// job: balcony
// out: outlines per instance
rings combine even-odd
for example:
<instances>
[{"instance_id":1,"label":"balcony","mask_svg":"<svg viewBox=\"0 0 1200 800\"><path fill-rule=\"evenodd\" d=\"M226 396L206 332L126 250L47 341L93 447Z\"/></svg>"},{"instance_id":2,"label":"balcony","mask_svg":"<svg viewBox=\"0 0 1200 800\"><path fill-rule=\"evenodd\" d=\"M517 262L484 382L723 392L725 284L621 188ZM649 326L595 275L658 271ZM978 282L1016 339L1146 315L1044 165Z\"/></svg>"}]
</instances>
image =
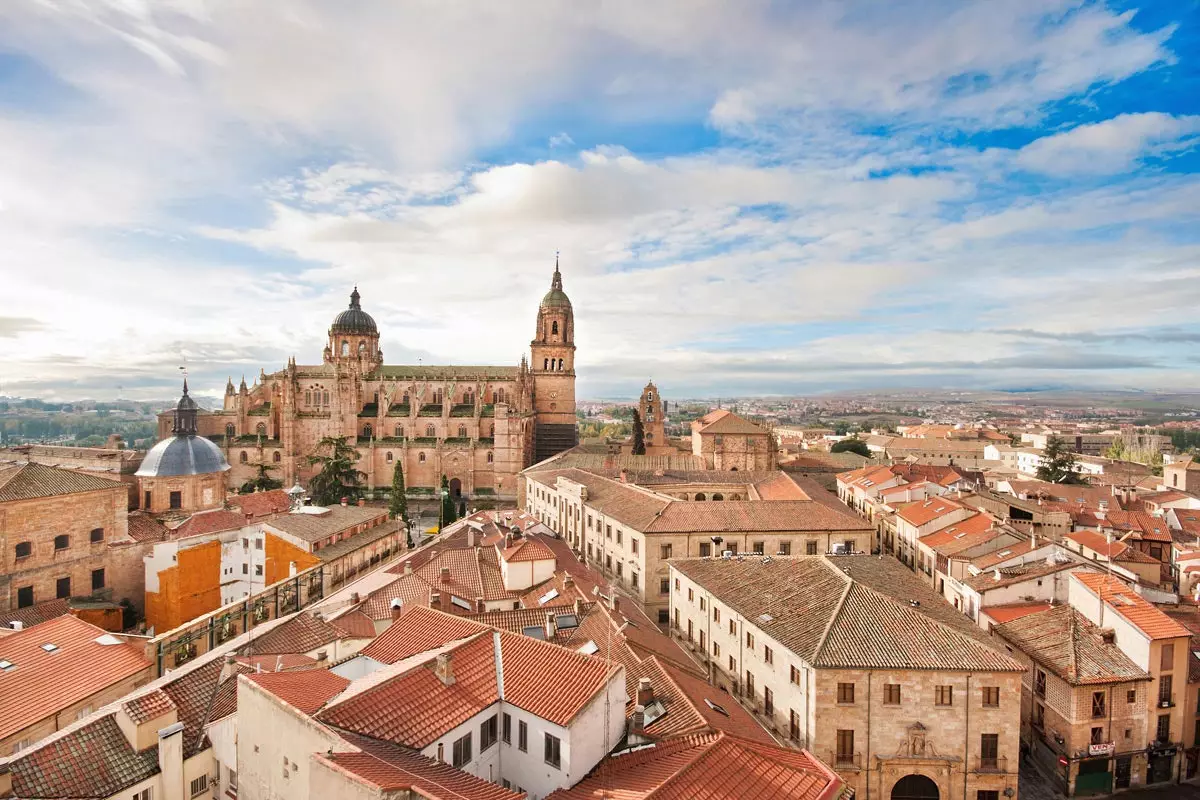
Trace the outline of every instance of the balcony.
<instances>
[{"instance_id":1,"label":"balcony","mask_svg":"<svg viewBox=\"0 0 1200 800\"><path fill-rule=\"evenodd\" d=\"M975 769L976 773L1007 773L1007 758L1003 756L990 757L980 756L976 758Z\"/></svg>"},{"instance_id":2,"label":"balcony","mask_svg":"<svg viewBox=\"0 0 1200 800\"><path fill-rule=\"evenodd\" d=\"M1173 708L1176 704L1174 693L1167 695L1159 695L1157 703L1157 707L1162 709Z\"/></svg>"},{"instance_id":3,"label":"balcony","mask_svg":"<svg viewBox=\"0 0 1200 800\"><path fill-rule=\"evenodd\" d=\"M862 768L862 755L860 752L846 753L836 752L830 754L828 762L841 769L853 769L857 770Z\"/></svg>"}]
</instances>

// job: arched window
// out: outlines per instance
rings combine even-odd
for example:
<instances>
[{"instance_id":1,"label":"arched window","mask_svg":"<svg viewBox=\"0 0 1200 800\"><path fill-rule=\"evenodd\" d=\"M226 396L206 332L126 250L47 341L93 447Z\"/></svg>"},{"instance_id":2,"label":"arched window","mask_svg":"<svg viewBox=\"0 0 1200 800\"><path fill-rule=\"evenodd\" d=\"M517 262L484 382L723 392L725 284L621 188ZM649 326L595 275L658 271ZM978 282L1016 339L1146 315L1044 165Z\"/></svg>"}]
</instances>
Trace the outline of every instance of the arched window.
<instances>
[{"instance_id":1,"label":"arched window","mask_svg":"<svg viewBox=\"0 0 1200 800\"><path fill-rule=\"evenodd\" d=\"M240 463L246 464L248 460L247 454L245 451L241 451L239 458Z\"/></svg>"},{"instance_id":2,"label":"arched window","mask_svg":"<svg viewBox=\"0 0 1200 800\"><path fill-rule=\"evenodd\" d=\"M486 456L486 460L489 464L494 462L494 457L493 452L489 451Z\"/></svg>"},{"instance_id":3,"label":"arched window","mask_svg":"<svg viewBox=\"0 0 1200 800\"><path fill-rule=\"evenodd\" d=\"M267 434L267 427L265 423L260 422L256 426L256 435L265 437Z\"/></svg>"},{"instance_id":4,"label":"arched window","mask_svg":"<svg viewBox=\"0 0 1200 800\"><path fill-rule=\"evenodd\" d=\"M236 436L236 427L233 423L226 424L225 433L226 437L232 438L232 437Z\"/></svg>"},{"instance_id":5,"label":"arched window","mask_svg":"<svg viewBox=\"0 0 1200 800\"><path fill-rule=\"evenodd\" d=\"M322 405L328 405L330 400L328 390L323 392Z\"/></svg>"},{"instance_id":6,"label":"arched window","mask_svg":"<svg viewBox=\"0 0 1200 800\"><path fill-rule=\"evenodd\" d=\"M306 390L305 395L305 405L312 405L312 394L311 390Z\"/></svg>"},{"instance_id":7,"label":"arched window","mask_svg":"<svg viewBox=\"0 0 1200 800\"><path fill-rule=\"evenodd\" d=\"M467 429L465 425L458 425L458 438L467 438Z\"/></svg>"},{"instance_id":8,"label":"arched window","mask_svg":"<svg viewBox=\"0 0 1200 800\"><path fill-rule=\"evenodd\" d=\"M367 345L366 345L365 341L360 341L358 348L358 352L360 355L366 353L367 349Z\"/></svg>"},{"instance_id":9,"label":"arched window","mask_svg":"<svg viewBox=\"0 0 1200 800\"><path fill-rule=\"evenodd\" d=\"M421 463L425 463L426 459L426 456L424 452L419 452L418 457L418 462Z\"/></svg>"},{"instance_id":10,"label":"arched window","mask_svg":"<svg viewBox=\"0 0 1200 800\"><path fill-rule=\"evenodd\" d=\"M371 438L373 431L373 427L369 424L363 425L363 438Z\"/></svg>"},{"instance_id":11,"label":"arched window","mask_svg":"<svg viewBox=\"0 0 1200 800\"><path fill-rule=\"evenodd\" d=\"M403 424L396 424L394 430L394 434L396 438L402 438L404 434L404 429Z\"/></svg>"},{"instance_id":12,"label":"arched window","mask_svg":"<svg viewBox=\"0 0 1200 800\"><path fill-rule=\"evenodd\" d=\"M409 405L410 401L409 393L406 391L404 391L402 403L404 405Z\"/></svg>"},{"instance_id":13,"label":"arched window","mask_svg":"<svg viewBox=\"0 0 1200 800\"><path fill-rule=\"evenodd\" d=\"M16 543L15 550L15 557L18 559L28 558L32 553L32 544L28 541Z\"/></svg>"},{"instance_id":14,"label":"arched window","mask_svg":"<svg viewBox=\"0 0 1200 800\"><path fill-rule=\"evenodd\" d=\"M702 492L695 495L695 501L706 501L706 494Z\"/></svg>"},{"instance_id":15,"label":"arched window","mask_svg":"<svg viewBox=\"0 0 1200 800\"><path fill-rule=\"evenodd\" d=\"M390 464L393 460L393 454L391 451L387 451L389 452L386 452L386 462Z\"/></svg>"},{"instance_id":16,"label":"arched window","mask_svg":"<svg viewBox=\"0 0 1200 800\"><path fill-rule=\"evenodd\" d=\"M723 494L719 493L714 493L712 497L713 502L714 501L720 501L724 499Z\"/></svg>"},{"instance_id":17,"label":"arched window","mask_svg":"<svg viewBox=\"0 0 1200 800\"><path fill-rule=\"evenodd\" d=\"M559 359L558 360L558 368L557 366L558 371L562 371L563 369L563 359L561 358Z\"/></svg>"},{"instance_id":18,"label":"arched window","mask_svg":"<svg viewBox=\"0 0 1200 800\"><path fill-rule=\"evenodd\" d=\"M737 501L742 500L742 498L740 494L732 494L730 500Z\"/></svg>"},{"instance_id":19,"label":"arched window","mask_svg":"<svg viewBox=\"0 0 1200 800\"><path fill-rule=\"evenodd\" d=\"M435 427L431 424L428 424L425 429L425 437L430 438L434 438L436 435Z\"/></svg>"},{"instance_id":20,"label":"arched window","mask_svg":"<svg viewBox=\"0 0 1200 800\"><path fill-rule=\"evenodd\" d=\"M350 350L349 341L343 340L341 344L341 355L345 356L349 355Z\"/></svg>"},{"instance_id":21,"label":"arched window","mask_svg":"<svg viewBox=\"0 0 1200 800\"><path fill-rule=\"evenodd\" d=\"M558 321L553 321L551 331L552 335L558 335L559 331Z\"/></svg>"},{"instance_id":22,"label":"arched window","mask_svg":"<svg viewBox=\"0 0 1200 800\"><path fill-rule=\"evenodd\" d=\"M281 455L277 450L273 455L273 462L276 463L280 463L281 461Z\"/></svg>"},{"instance_id":23,"label":"arched window","mask_svg":"<svg viewBox=\"0 0 1200 800\"><path fill-rule=\"evenodd\" d=\"M550 367L549 366L549 359L544 359L544 363L543 367L544 371L548 371Z\"/></svg>"}]
</instances>

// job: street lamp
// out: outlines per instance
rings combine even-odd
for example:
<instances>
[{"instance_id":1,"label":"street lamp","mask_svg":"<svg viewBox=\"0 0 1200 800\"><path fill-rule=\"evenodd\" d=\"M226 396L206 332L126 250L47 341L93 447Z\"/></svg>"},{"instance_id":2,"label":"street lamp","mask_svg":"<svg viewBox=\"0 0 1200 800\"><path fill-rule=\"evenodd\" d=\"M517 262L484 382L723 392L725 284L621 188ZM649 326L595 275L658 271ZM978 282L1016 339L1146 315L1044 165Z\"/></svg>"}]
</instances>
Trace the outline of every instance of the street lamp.
<instances>
[{"instance_id":1,"label":"street lamp","mask_svg":"<svg viewBox=\"0 0 1200 800\"><path fill-rule=\"evenodd\" d=\"M441 489L439 493L440 494L439 511L439 518L438 533L441 534L444 523L445 500L446 500L449 494L448 489Z\"/></svg>"}]
</instances>

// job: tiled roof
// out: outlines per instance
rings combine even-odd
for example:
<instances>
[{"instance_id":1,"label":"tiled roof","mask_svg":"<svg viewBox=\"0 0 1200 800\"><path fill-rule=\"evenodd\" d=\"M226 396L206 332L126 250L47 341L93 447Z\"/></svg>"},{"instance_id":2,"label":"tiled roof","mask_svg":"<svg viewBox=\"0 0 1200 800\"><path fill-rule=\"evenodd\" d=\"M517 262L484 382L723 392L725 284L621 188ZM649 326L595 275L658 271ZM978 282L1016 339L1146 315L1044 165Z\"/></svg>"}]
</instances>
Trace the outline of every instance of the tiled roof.
<instances>
[{"instance_id":1,"label":"tiled roof","mask_svg":"<svg viewBox=\"0 0 1200 800\"><path fill-rule=\"evenodd\" d=\"M1003 624L1030 614L1033 614L1048 610L1053 606L1048 603L1017 603L1001 605L987 606L980 609L980 614L985 614L997 624Z\"/></svg>"},{"instance_id":2,"label":"tiled roof","mask_svg":"<svg viewBox=\"0 0 1200 800\"><path fill-rule=\"evenodd\" d=\"M1094 594L1104 600L1108 606L1136 627L1152 640L1171 638L1191 635L1187 629L1155 607L1119 580L1100 573L1079 570L1072 573L1072 578L1076 579Z\"/></svg>"},{"instance_id":3,"label":"tiled roof","mask_svg":"<svg viewBox=\"0 0 1200 800\"><path fill-rule=\"evenodd\" d=\"M350 684L349 680L326 669L308 669L297 671L251 673L243 677L305 714L312 715L333 698L339 694Z\"/></svg>"},{"instance_id":4,"label":"tiled roof","mask_svg":"<svg viewBox=\"0 0 1200 800\"><path fill-rule=\"evenodd\" d=\"M171 531L172 538L184 538L225 531L240 529L250 523L244 515L221 509L195 513L177 527Z\"/></svg>"},{"instance_id":5,"label":"tiled roof","mask_svg":"<svg viewBox=\"0 0 1200 800\"><path fill-rule=\"evenodd\" d=\"M252 638L246 648L253 654L307 653L341 639L350 638L345 631L336 625L305 612L271 630L260 637Z\"/></svg>"},{"instance_id":6,"label":"tiled roof","mask_svg":"<svg viewBox=\"0 0 1200 800\"><path fill-rule=\"evenodd\" d=\"M145 694L140 695L125 702L121 707L134 723L141 724L161 717L177 709L170 696L160 689L156 689Z\"/></svg>"},{"instance_id":7,"label":"tiled roof","mask_svg":"<svg viewBox=\"0 0 1200 800\"><path fill-rule=\"evenodd\" d=\"M352 734L342 734L347 741L359 748L361 752L328 753L314 756L319 760L329 763L350 774L363 783L387 793L401 790L416 789L420 796L445 800L519 800L527 795L514 792L453 767L404 748Z\"/></svg>"},{"instance_id":8,"label":"tiled roof","mask_svg":"<svg viewBox=\"0 0 1200 800\"><path fill-rule=\"evenodd\" d=\"M832 800L840 796L845 785L836 773L805 750L796 750L754 742L722 733L708 733L674 738L627 753L608 757L583 780L574 786L551 793L545 800L600 800L605 797L625 800L695 800L699 798L736 798L744 800Z\"/></svg>"},{"instance_id":9,"label":"tiled roof","mask_svg":"<svg viewBox=\"0 0 1200 800\"><path fill-rule=\"evenodd\" d=\"M1144 502L1148 502L1161 505L1165 503L1186 500L1196 499L1191 495L1182 491L1173 489L1158 491L1140 495L1138 499Z\"/></svg>"},{"instance_id":10,"label":"tiled roof","mask_svg":"<svg viewBox=\"0 0 1200 800\"><path fill-rule=\"evenodd\" d=\"M157 519L139 512L128 514L128 534L134 541L143 542L164 540L168 534L167 528Z\"/></svg>"},{"instance_id":11,"label":"tiled roof","mask_svg":"<svg viewBox=\"0 0 1200 800\"><path fill-rule=\"evenodd\" d=\"M1080 530L1065 534L1064 537L1104 556L1111 558L1124 552L1129 546L1125 543L1114 540L1110 542L1104 534L1089 530Z\"/></svg>"},{"instance_id":12,"label":"tiled roof","mask_svg":"<svg viewBox=\"0 0 1200 800\"><path fill-rule=\"evenodd\" d=\"M977 568L983 570L1011 559L1020 558L1041 547L1045 546L1048 542L1044 539L1040 542L1030 539L1011 545L1007 545L991 553L973 559L971 564Z\"/></svg>"},{"instance_id":13,"label":"tiled roof","mask_svg":"<svg viewBox=\"0 0 1200 800\"><path fill-rule=\"evenodd\" d=\"M692 430L705 434L756 435L768 435L769 433L766 429L747 420L725 409L717 409L706 414L691 423Z\"/></svg>"},{"instance_id":14,"label":"tiled roof","mask_svg":"<svg viewBox=\"0 0 1200 800\"><path fill-rule=\"evenodd\" d=\"M25 629L34 626L70 612L69 599L63 598L44 602L20 609L12 609L5 611L0 611L0 626L11 629L11 622L20 622Z\"/></svg>"},{"instance_id":15,"label":"tiled roof","mask_svg":"<svg viewBox=\"0 0 1200 800\"><path fill-rule=\"evenodd\" d=\"M351 637L373 639L376 635L375 625L371 618L360 611L356 610L341 615L332 620L333 624Z\"/></svg>"},{"instance_id":16,"label":"tiled roof","mask_svg":"<svg viewBox=\"0 0 1200 800\"><path fill-rule=\"evenodd\" d=\"M989 590L1003 588L1027 581L1045 577L1065 570L1077 568L1079 564L1074 561L1056 561L1052 563L1040 561L1019 565L988 569L963 581L964 585L978 592L985 592Z\"/></svg>"},{"instance_id":17,"label":"tiled roof","mask_svg":"<svg viewBox=\"0 0 1200 800\"><path fill-rule=\"evenodd\" d=\"M264 654L239 656L236 659L237 663L241 664L256 672L272 672L308 669L317 666L317 660L304 654Z\"/></svg>"},{"instance_id":18,"label":"tiled roof","mask_svg":"<svg viewBox=\"0 0 1200 800\"><path fill-rule=\"evenodd\" d=\"M184 724L184 757L188 758L201 750L205 740L204 726L236 712L236 674L248 671L248 666L234 664L229 676L223 681L224 662L219 657L213 659L190 669L185 667L180 677L163 685L160 689L170 697L178 712L178 721Z\"/></svg>"},{"instance_id":19,"label":"tiled roof","mask_svg":"<svg viewBox=\"0 0 1200 800\"><path fill-rule=\"evenodd\" d=\"M110 636L104 630L67 614L0 639L0 659L13 663L13 668L0 670L0 697L10 699L0 704L0 739L10 736L149 668L151 664L139 650ZM101 644L96 640L106 637L115 644ZM48 652L43 646L55 646Z\"/></svg>"},{"instance_id":20,"label":"tiled roof","mask_svg":"<svg viewBox=\"0 0 1200 800\"><path fill-rule=\"evenodd\" d=\"M987 514L977 513L960 521L920 538L920 543L943 555L949 556L999 537L1003 532L993 530L994 522Z\"/></svg>"},{"instance_id":21,"label":"tiled roof","mask_svg":"<svg viewBox=\"0 0 1200 800\"><path fill-rule=\"evenodd\" d=\"M285 490L278 489L261 492L257 492L234 497L229 500L229 505L240 509L244 515L255 518L286 511L290 508L290 499Z\"/></svg>"},{"instance_id":22,"label":"tiled roof","mask_svg":"<svg viewBox=\"0 0 1200 800\"><path fill-rule=\"evenodd\" d=\"M1149 680L1151 676L1131 661L1116 644L1106 644L1099 633L1099 629L1068 604L1037 613L1026 615L996 626L992 632L1013 644L1040 664L1072 685L1098 684L1134 680Z\"/></svg>"},{"instance_id":23,"label":"tiled roof","mask_svg":"<svg viewBox=\"0 0 1200 800\"><path fill-rule=\"evenodd\" d=\"M1165 520L1140 511L1124 511L1116 510L1108 513L1103 521L1103 526L1126 531L1137 531L1136 537L1146 541L1172 542L1169 527Z\"/></svg>"},{"instance_id":24,"label":"tiled roof","mask_svg":"<svg viewBox=\"0 0 1200 800\"><path fill-rule=\"evenodd\" d=\"M400 621L415 614L407 624L392 624L371 643L361 650L361 654L386 664L393 664L417 654L431 650L448 642L464 639L489 630L488 626L465 618L431 611L419 605L408 605L403 608Z\"/></svg>"},{"instance_id":25,"label":"tiled roof","mask_svg":"<svg viewBox=\"0 0 1200 800\"><path fill-rule=\"evenodd\" d=\"M934 520L965 508L966 507L944 497L936 497L923 500L915 501L902 505L897 511L898 517L918 528Z\"/></svg>"},{"instance_id":26,"label":"tiled roof","mask_svg":"<svg viewBox=\"0 0 1200 800\"><path fill-rule=\"evenodd\" d=\"M465 615L467 619L515 633L523 633L525 629L532 627L544 627L547 613L552 613L556 619L564 615L572 616L577 624L573 627L558 628L553 641L560 644L565 644L571 641L581 625L596 607L596 603L581 603L577 614L575 608L558 606L536 607L493 611L470 615Z\"/></svg>"},{"instance_id":27,"label":"tiled roof","mask_svg":"<svg viewBox=\"0 0 1200 800\"><path fill-rule=\"evenodd\" d=\"M1021 669L1015 661L994 649L980 629L946 603L930 587L897 562L869 556L836 557L697 559L675 560L672 565L810 664L823 667L1009 671Z\"/></svg>"},{"instance_id":28,"label":"tiled roof","mask_svg":"<svg viewBox=\"0 0 1200 800\"><path fill-rule=\"evenodd\" d=\"M386 509L364 506L344 506L331 506L323 513L296 513L282 514L263 521L265 525L311 543L358 525L369 522L380 517L386 518L387 513Z\"/></svg>"},{"instance_id":29,"label":"tiled roof","mask_svg":"<svg viewBox=\"0 0 1200 800\"><path fill-rule=\"evenodd\" d=\"M1118 510L1122 508L1119 496L1113 494L1111 487L1101 487L1082 485L1059 484L1036 480L1009 481L1009 486L1013 493L1034 499L1041 497L1046 500L1085 506L1091 508L1099 508L1101 500L1105 502L1110 510Z\"/></svg>"},{"instance_id":30,"label":"tiled roof","mask_svg":"<svg viewBox=\"0 0 1200 800\"><path fill-rule=\"evenodd\" d=\"M554 554L546 545L535 539L528 537L524 537L514 542L507 549L498 549L500 558L507 562L527 562L545 560L551 560L555 558Z\"/></svg>"},{"instance_id":31,"label":"tiled roof","mask_svg":"<svg viewBox=\"0 0 1200 800\"><path fill-rule=\"evenodd\" d=\"M128 491L126 485L115 480L99 477L73 470L61 469L34 463L26 463L21 465L0 469L0 503L103 490L118 490L124 493Z\"/></svg>"},{"instance_id":32,"label":"tiled roof","mask_svg":"<svg viewBox=\"0 0 1200 800\"><path fill-rule=\"evenodd\" d=\"M647 533L704 532L836 531L857 530L873 530L872 524L847 509L840 510L816 501L748 501L692 502L678 501L669 503L651 524L641 530Z\"/></svg>"},{"instance_id":33,"label":"tiled roof","mask_svg":"<svg viewBox=\"0 0 1200 800\"><path fill-rule=\"evenodd\" d=\"M16 797L29 799L42 798L104 799L118 794L128 788L158 773L157 747L140 752L135 751L118 725L113 714L109 714L54 741L35 749L12 763L13 790Z\"/></svg>"}]
</instances>

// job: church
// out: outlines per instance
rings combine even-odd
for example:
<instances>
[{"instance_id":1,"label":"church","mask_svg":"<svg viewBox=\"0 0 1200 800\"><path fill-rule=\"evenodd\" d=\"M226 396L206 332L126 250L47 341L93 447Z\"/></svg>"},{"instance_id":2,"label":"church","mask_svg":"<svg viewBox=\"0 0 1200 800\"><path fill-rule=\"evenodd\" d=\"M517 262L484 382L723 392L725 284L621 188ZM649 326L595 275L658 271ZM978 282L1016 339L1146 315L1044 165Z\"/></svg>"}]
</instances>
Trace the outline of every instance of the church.
<instances>
[{"instance_id":1,"label":"church","mask_svg":"<svg viewBox=\"0 0 1200 800\"><path fill-rule=\"evenodd\" d=\"M261 374L253 386L227 384L222 409L197 412L197 432L219 444L232 468L225 477L232 488L256 477L262 464L283 484L306 483L317 470L307 462L324 437L345 437L360 453L359 467L369 488L390 487L395 468L401 464L410 494L435 493L444 474L455 497L514 501L521 469L576 445L574 317L556 260L550 289L539 305L530 354L515 366L421 366L385 364L377 323L364 308L356 286L347 307L333 319L320 365L298 365L293 357L282 371ZM171 435L175 413L163 412L158 421L160 439Z\"/></svg>"}]
</instances>

